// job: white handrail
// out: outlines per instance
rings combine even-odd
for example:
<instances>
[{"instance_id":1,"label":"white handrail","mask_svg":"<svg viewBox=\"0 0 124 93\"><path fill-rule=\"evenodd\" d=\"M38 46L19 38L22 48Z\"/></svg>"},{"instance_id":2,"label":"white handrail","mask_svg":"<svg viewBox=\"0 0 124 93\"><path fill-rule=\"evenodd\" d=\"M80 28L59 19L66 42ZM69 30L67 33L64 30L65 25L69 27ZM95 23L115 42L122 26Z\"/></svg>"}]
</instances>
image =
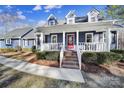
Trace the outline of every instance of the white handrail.
<instances>
[{"instance_id":1,"label":"white handrail","mask_svg":"<svg viewBox=\"0 0 124 93\"><path fill-rule=\"evenodd\" d=\"M81 53L78 46L77 47L77 53L79 65L80 71L81 69Z\"/></svg>"},{"instance_id":2,"label":"white handrail","mask_svg":"<svg viewBox=\"0 0 124 93\"><path fill-rule=\"evenodd\" d=\"M62 47L60 53L60 69L62 67L62 63L64 54L64 47Z\"/></svg>"}]
</instances>

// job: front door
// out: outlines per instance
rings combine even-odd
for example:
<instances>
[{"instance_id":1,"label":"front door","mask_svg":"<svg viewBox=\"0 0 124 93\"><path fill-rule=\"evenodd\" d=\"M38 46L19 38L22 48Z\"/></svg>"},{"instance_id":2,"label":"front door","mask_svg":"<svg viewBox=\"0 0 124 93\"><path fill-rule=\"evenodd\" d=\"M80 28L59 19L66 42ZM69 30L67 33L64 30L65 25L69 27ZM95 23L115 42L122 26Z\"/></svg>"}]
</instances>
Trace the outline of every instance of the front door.
<instances>
[{"instance_id":1,"label":"front door","mask_svg":"<svg viewBox=\"0 0 124 93\"><path fill-rule=\"evenodd\" d=\"M67 34L67 48L70 49L74 49L74 34Z\"/></svg>"}]
</instances>

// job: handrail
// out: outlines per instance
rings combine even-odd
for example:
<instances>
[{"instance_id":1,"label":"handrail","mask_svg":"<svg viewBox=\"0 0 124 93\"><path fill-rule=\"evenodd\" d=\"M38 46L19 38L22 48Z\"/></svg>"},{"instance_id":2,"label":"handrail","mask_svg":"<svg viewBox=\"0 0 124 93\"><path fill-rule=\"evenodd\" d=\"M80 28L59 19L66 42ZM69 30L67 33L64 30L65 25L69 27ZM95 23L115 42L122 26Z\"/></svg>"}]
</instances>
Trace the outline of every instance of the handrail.
<instances>
[{"instance_id":1,"label":"handrail","mask_svg":"<svg viewBox=\"0 0 124 93\"><path fill-rule=\"evenodd\" d=\"M64 47L62 47L60 53L60 69L62 66L62 62L64 54Z\"/></svg>"},{"instance_id":2,"label":"handrail","mask_svg":"<svg viewBox=\"0 0 124 93\"><path fill-rule=\"evenodd\" d=\"M81 69L81 53L78 46L77 47L77 53L79 65L80 71Z\"/></svg>"}]
</instances>

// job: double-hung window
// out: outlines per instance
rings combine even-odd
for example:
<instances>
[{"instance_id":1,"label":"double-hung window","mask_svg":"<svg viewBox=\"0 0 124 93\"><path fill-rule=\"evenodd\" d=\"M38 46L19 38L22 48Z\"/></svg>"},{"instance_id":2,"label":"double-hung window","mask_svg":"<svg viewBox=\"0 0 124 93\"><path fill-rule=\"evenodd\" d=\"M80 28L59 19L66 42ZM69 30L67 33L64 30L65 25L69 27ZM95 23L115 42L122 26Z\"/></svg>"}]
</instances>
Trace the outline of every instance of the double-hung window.
<instances>
[{"instance_id":1,"label":"double-hung window","mask_svg":"<svg viewBox=\"0 0 124 93\"><path fill-rule=\"evenodd\" d=\"M11 39L6 39L6 44L10 44L9 45L11 44Z\"/></svg>"},{"instance_id":2,"label":"double-hung window","mask_svg":"<svg viewBox=\"0 0 124 93\"><path fill-rule=\"evenodd\" d=\"M93 42L93 33L86 33L85 36L85 42Z\"/></svg>"},{"instance_id":3,"label":"double-hung window","mask_svg":"<svg viewBox=\"0 0 124 93\"><path fill-rule=\"evenodd\" d=\"M57 43L57 35L52 35L51 38L51 43Z\"/></svg>"}]
</instances>

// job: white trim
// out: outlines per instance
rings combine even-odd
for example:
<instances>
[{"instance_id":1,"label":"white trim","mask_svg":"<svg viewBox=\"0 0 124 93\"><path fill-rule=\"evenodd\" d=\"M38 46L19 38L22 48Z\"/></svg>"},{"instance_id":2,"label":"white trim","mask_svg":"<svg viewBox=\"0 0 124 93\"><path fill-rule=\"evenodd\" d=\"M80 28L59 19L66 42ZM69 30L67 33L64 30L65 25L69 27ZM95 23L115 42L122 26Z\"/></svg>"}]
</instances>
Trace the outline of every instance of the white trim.
<instances>
[{"instance_id":1,"label":"white trim","mask_svg":"<svg viewBox=\"0 0 124 93\"><path fill-rule=\"evenodd\" d=\"M8 44L12 44L12 42L11 38L7 39L6 38L5 43ZM9 43L8 42L9 39Z\"/></svg>"},{"instance_id":2,"label":"white trim","mask_svg":"<svg viewBox=\"0 0 124 93\"><path fill-rule=\"evenodd\" d=\"M51 36L51 43L57 43L58 42L58 38L57 35L52 35ZM53 36L56 36L56 40L57 38L56 42L52 42L52 40Z\"/></svg>"},{"instance_id":3,"label":"white trim","mask_svg":"<svg viewBox=\"0 0 124 93\"><path fill-rule=\"evenodd\" d=\"M87 35L90 34L91 34L92 38L92 43L94 38L93 35L93 33L92 32L90 33L85 33L85 42L87 42Z\"/></svg>"}]
</instances>

